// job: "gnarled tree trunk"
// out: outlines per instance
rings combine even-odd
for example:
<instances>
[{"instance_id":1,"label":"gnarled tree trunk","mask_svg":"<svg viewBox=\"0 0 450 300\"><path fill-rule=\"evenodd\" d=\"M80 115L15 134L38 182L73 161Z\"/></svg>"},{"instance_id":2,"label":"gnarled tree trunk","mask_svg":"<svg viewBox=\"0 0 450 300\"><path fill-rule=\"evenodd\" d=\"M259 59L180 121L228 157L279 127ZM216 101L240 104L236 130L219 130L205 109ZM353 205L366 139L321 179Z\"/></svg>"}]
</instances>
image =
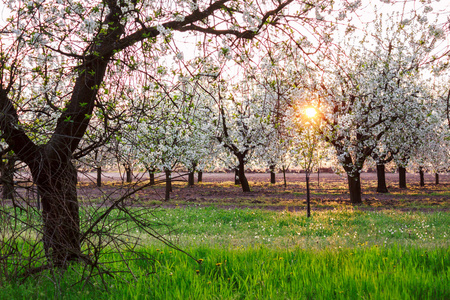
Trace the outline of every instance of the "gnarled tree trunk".
<instances>
[{"instance_id":1,"label":"gnarled tree trunk","mask_svg":"<svg viewBox=\"0 0 450 300\"><path fill-rule=\"evenodd\" d=\"M52 159L41 155L41 161L30 168L32 173L33 179L37 186L41 198L43 222L43 239L46 256L53 265L59 267L66 267L67 263L78 259L81 253L80 238L79 209L76 186L77 182L77 172L70 159L64 160L60 158Z\"/></svg>"}]
</instances>

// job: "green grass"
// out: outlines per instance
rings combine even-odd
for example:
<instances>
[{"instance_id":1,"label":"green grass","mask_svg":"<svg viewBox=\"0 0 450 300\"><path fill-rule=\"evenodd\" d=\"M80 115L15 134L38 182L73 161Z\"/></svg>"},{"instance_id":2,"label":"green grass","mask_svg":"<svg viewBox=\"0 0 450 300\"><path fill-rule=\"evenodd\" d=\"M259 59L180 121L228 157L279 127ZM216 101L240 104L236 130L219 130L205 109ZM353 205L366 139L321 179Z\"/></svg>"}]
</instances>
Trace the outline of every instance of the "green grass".
<instances>
[{"instance_id":1,"label":"green grass","mask_svg":"<svg viewBox=\"0 0 450 300\"><path fill-rule=\"evenodd\" d=\"M106 277L106 292L98 279L83 289L80 284L72 286L77 278L77 267L66 272L62 279L49 273L44 277L30 279L21 285L11 282L0 282L0 299L233 299L450 299L450 251L449 238L450 220L448 212L435 212L429 213L388 210L371 212L348 209L314 212L312 219L305 218L305 212L275 212L246 209L221 209L192 206L181 209L162 209L147 217L152 221L163 220L178 232L171 239L196 258L203 260L202 264L146 236L141 236L141 251L156 258L155 268L138 260L130 261L129 267L134 273L120 273L114 278ZM126 269L123 264L116 262L109 266L115 271ZM120 260L117 255L113 257L103 257L105 261ZM111 217L111 221L122 216L116 211Z\"/></svg>"},{"instance_id":2,"label":"green grass","mask_svg":"<svg viewBox=\"0 0 450 300\"><path fill-rule=\"evenodd\" d=\"M184 246L190 246L191 242L205 244L209 246L224 245L233 247L238 245L247 246L264 245L268 247L278 246L289 247L315 248L334 247L354 247L359 244L367 242L371 245L390 245L413 246L425 248L432 248L438 246L450 246L449 238L450 220L448 213L444 212L423 213L419 212L404 212L396 210L372 211L365 211L346 209L312 212L313 217L309 219L305 217L305 212L273 212L254 209L234 209L228 210L211 207L187 207L183 209L162 210L158 216L177 230L177 242Z\"/></svg>"},{"instance_id":3,"label":"green grass","mask_svg":"<svg viewBox=\"0 0 450 300\"><path fill-rule=\"evenodd\" d=\"M190 248L189 252L204 261L200 265L181 253L163 249L159 251L152 247L146 248L146 252L153 253L157 258L155 273L147 275L145 266L136 261L131 262L130 266L138 280L127 283L126 280L132 280L131 276L114 279L107 278L108 291L104 291L101 284L97 282L87 286L83 291L79 286L71 287L68 283L74 272L69 272L60 283L50 276L39 280L31 280L22 285L11 284L4 286L0 295L4 299L50 299L56 296L63 299L260 299L447 299L450 295L450 280L448 272L450 265L450 252L448 248L428 250L396 247L374 247L360 246L354 249L324 250L319 251L300 249L269 249L264 247L237 249L230 249L203 247Z\"/></svg>"}]
</instances>

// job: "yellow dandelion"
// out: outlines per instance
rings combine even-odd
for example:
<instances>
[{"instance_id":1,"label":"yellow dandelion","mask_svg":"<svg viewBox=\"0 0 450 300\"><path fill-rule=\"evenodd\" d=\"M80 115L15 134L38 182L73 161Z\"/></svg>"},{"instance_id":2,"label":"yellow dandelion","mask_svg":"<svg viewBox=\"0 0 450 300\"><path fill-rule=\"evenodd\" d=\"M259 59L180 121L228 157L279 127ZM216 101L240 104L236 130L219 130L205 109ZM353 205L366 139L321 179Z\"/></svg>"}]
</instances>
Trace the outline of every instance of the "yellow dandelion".
<instances>
[{"instance_id":1,"label":"yellow dandelion","mask_svg":"<svg viewBox=\"0 0 450 300\"><path fill-rule=\"evenodd\" d=\"M216 266L219 266L223 263L216 263Z\"/></svg>"},{"instance_id":2,"label":"yellow dandelion","mask_svg":"<svg viewBox=\"0 0 450 300\"><path fill-rule=\"evenodd\" d=\"M201 272L198 270L196 270L196 273L199 274Z\"/></svg>"},{"instance_id":3,"label":"yellow dandelion","mask_svg":"<svg viewBox=\"0 0 450 300\"><path fill-rule=\"evenodd\" d=\"M202 264L204 260L203 259L199 259L196 261L200 264Z\"/></svg>"}]
</instances>

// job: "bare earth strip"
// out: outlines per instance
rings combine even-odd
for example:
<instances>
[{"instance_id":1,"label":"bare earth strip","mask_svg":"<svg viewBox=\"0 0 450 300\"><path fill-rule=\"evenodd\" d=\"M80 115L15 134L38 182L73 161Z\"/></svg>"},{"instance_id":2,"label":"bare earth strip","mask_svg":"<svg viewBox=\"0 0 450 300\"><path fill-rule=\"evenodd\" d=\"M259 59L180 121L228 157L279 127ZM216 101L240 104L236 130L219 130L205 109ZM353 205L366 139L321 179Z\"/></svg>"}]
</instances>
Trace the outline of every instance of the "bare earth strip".
<instances>
[{"instance_id":1,"label":"bare earth strip","mask_svg":"<svg viewBox=\"0 0 450 300\"><path fill-rule=\"evenodd\" d=\"M187 205L210 206L229 208L259 208L271 210L278 210L301 211L305 209L306 200L305 173L286 173L287 187L284 187L282 174L277 174L277 184L269 184L270 177L269 173L247 173L252 192L244 194L239 186L234 185L234 173L203 173L203 182L188 188L186 174L173 174L174 186L170 201L164 201L164 176L158 173L156 177L160 184L143 189L134 195L128 204L135 205L173 207L182 207ZM425 187L419 187L419 174L407 174L407 181L408 189L398 189L398 173L387 173L386 177L389 194L376 193L376 173L361 173L363 196L363 204L356 209L367 210L396 209L407 211L419 210L424 212L431 211L450 211L450 174L440 174L440 185L434 185L434 174L425 174ZM95 186L96 179L94 173L79 174L79 195L84 201L89 202L96 199L104 205L119 197L129 190L148 180L147 174L141 173L135 174L132 184L123 184L122 178L118 172L103 173L103 185L100 189ZM311 195L313 210L326 210L346 206L351 207L348 194L346 176L328 173L312 174Z\"/></svg>"}]
</instances>

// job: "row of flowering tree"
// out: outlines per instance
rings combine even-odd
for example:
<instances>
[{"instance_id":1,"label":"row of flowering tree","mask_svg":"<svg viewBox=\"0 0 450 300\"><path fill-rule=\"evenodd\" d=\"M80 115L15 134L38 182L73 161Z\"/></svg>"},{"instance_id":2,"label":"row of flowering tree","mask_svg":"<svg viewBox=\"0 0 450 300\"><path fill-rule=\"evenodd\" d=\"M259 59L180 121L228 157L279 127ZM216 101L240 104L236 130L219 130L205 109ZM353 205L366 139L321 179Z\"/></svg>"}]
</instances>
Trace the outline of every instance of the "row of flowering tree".
<instances>
[{"instance_id":1,"label":"row of flowering tree","mask_svg":"<svg viewBox=\"0 0 450 300\"><path fill-rule=\"evenodd\" d=\"M214 62L209 61L208 69L217 71L202 78L190 79L188 99L196 99L197 110L203 112L191 116L203 125L202 129L192 126L190 131L196 141L208 141L210 157L203 155L210 166L224 166L229 169L235 169L244 191L250 190L244 171L246 167L273 168L278 164L280 168L302 165L313 156L325 158L318 153L326 151L326 144L315 152L305 152L309 144L308 123L313 121L318 140L326 142L333 147L337 160L347 174L351 199L355 203L361 202L361 185L360 174L368 158L376 163L379 180L378 192L387 192L384 173L384 165L394 160L399 169L401 187L405 187L405 167L409 165L418 169L430 168L445 170L448 166L446 162L448 133L445 127L442 91L434 86L427 85L425 79L429 55L439 37L439 31L419 17L401 23L389 22L387 29L381 30L387 21L380 18L375 23L379 30L373 34L376 39L371 41L368 34L359 38L348 32L343 43L317 54L318 59L310 61L301 59L304 49L293 49L288 44L263 48L250 62L251 50L246 51L246 55L234 55L224 50ZM318 119L305 121L302 111L311 106L319 110ZM178 102L173 108L183 105L187 101L178 95ZM421 36L414 35L415 31L422 32ZM370 48L369 41L361 44L359 40L370 40ZM241 68L242 61L246 61L245 68ZM193 144L184 149L195 149Z\"/></svg>"}]
</instances>

